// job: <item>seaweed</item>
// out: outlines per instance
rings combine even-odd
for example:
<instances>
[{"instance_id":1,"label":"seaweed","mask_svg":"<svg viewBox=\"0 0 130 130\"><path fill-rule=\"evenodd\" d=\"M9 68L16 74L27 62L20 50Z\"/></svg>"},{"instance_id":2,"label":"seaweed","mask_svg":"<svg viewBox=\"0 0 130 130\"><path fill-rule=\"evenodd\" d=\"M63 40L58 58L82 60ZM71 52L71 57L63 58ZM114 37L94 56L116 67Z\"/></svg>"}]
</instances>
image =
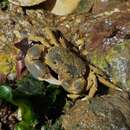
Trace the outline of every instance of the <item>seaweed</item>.
<instances>
[{"instance_id":1,"label":"seaweed","mask_svg":"<svg viewBox=\"0 0 130 130\"><path fill-rule=\"evenodd\" d=\"M39 130L44 128L46 130L61 130L61 125L59 120L58 119L62 113L63 112L63 108L66 102L66 92L60 87L55 85L49 84L45 82L36 80L31 76L29 75L24 77L20 80L16 80L16 83L12 85L13 84L7 83L0 86L0 99L4 100L8 102L17 107L16 112L17 110L17 117L19 122L17 124L17 121L14 130ZM15 84L15 88L14 86Z\"/></svg>"}]
</instances>

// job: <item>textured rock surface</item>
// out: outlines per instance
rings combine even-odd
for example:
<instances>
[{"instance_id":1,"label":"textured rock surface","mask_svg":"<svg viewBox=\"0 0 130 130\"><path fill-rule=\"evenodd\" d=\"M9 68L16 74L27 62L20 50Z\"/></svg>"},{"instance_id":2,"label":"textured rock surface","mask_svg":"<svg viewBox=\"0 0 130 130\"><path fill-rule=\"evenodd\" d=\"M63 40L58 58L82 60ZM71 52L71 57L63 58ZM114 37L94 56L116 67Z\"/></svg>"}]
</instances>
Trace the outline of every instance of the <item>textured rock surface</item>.
<instances>
[{"instance_id":1,"label":"textured rock surface","mask_svg":"<svg viewBox=\"0 0 130 130\"><path fill-rule=\"evenodd\" d=\"M5 103L0 100L0 130L4 130L8 129L9 130L13 130L14 128L16 123L18 122L17 115L14 108L9 104Z\"/></svg>"},{"instance_id":2,"label":"textured rock surface","mask_svg":"<svg viewBox=\"0 0 130 130\"><path fill-rule=\"evenodd\" d=\"M51 13L47 12L42 9L32 10L34 9L23 9L19 7L14 5L10 5L9 9L6 11L0 11L0 53L6 52L10 55L14 56L17 52L13 44L23 39L23 38L27 38L31 35L37 36L44 37L44 27L48 26L50 27L59 29L63 34L65 38L72 42L74 45L78 47L81 53L86 59L91 61L91 62L99 67L108 73L114 82L120 85L125 89L130 89L130 77L129 70L130 72L129 63L130 58L129 55L129 51L130 43L129 45L130 17L130 12L128 7L130 6L130 1L128 0L123 1L123 0L116 1L112 0L105 2L101 2L100 0L95 3L93 8L92 13L96 13L96 15L91 15L88 13L79 13L66 16L62 17L53 15ZM113 3L117 1L117 4ZM103 6L105 8L100 8Z\"/></svg>"},{"instance_id":3,"label":"textured rock surface","mask_svg":"<svg viewBox=\"0 0 130 130\"><path fill-rule=\"evenodd\" d=\"M87 101L83 101L81 100L77 101L75 105L63 116L62 117L62 125L65 130L106 130L129 130L130 128L130 100L128 99L128 95L125 93L116 93L113 95L111 95L93 98L89 104Z\"/></svg>"},{"instance_id":4,"label":"textured rock surface","mask_svg":"<svg viewBox=\"0 0 130 130\"><path fill-rule=\"evenodd\" d=\"M11 5L7 11L0 11L0 56L5 55L5 59L3 58L0 59L1 65L7 64L9 56L13 57L11 63L14 67L15 63L14 57L17 51L13 44L25 38L27 38L31 35L37 36L44 37L44 27L48 26L54 28L59 29L68 40L78 47L83 57L102 69L108 73L114 82L119 84L125 89L130 89L130 73L129 75L130 68L129 66L130 62L130 58L129 54L130 50L130 34L130 9L129 11L130 4L130 0L105 0L107 1L116 2L113 4L101 3L101 0L97 1L92 10L89 11L92 13L96 13L96 15L91 15L88 13L79 13L66 16L62 17L53 15L52 14L41 9L34 10L32 9L23 9L17 6ZM97 130L97 128L104 130L130 130L130 105L127 94L119 93L118 94L99 97L92 99L90 103L83 101L78 101L63 117L63 127L67 130ZM10 70L7 65L6 72L7 74ZM0 72L4 70L0 67ZM1 79L3 82L3 78L0 77ZM104 12L107 10L109 12Z\"/></svg>"},{"instance_id":5,"label":"textured rock surface","mask_svg":"<svg viewBox=\"0 0 130 130\"><path fill-rule=\"evenodd\" d=\"M110 16L106 17L102 19L102 18L94 25L93 26L90 33L89 32L86 46L87 51L88 49L88 54L91 62L96 65L97 65L102 69L108 73L112 78L113 82L122 86L122 88L126 89L130 89L130 73L129 75L130 67L129 68L130 60L130 55L129 57L130 49L130 24L129 20L130 18L130 12L122 12L118 13L115 13Z\"/></svg>"}]
</instances>

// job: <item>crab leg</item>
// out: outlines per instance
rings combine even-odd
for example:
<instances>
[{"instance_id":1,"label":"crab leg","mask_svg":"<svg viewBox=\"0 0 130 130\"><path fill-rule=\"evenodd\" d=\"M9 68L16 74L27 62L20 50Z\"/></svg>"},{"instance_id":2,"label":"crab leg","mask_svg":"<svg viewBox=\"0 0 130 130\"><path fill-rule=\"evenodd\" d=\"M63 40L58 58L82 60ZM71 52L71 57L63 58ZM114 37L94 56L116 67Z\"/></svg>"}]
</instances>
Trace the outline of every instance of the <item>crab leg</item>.
<instances>
[{"instance_id":1,"label":"crab leg","mask_svg":"<svg viewBox=\"0 0 130 130\"><path fill-rule=\"evenodd\" d=\"M82 100L85 100L91 98L94 96L97 90L98 84L97 85L97 80L98 80L103 84L108 87L114 89L121 91L122 91L122 90L106 79L104 78L106 77L102 77L103 75L103 73L99 70L93 66L92 67L91 65L90 70L88 77L87 90L89 90L89 92L87 96ZM95 72L100 72L98 73Z\"/></svg>"},{"instance_id":2,"label":"crab leg","mask_svg":"<svg viewBox=\"0 0 130 130\"><path fill-rule=\"evenodd\" d=\"M110 88L115 89L121 91L123 90L121 89L112 83L101 76L97 75L98 80L103 84Z\"/></svg>"},{"instance_id":3,"label":"crab leg","mask_svg":"<svg viewBox=\"0 0 130 130\"><path fill-rule=\"evenodd\" d=\"M90 71L88 78L87 90L89 90L88 98L89 96L90 98L94 96L97 90L98 85L97 84L97 79L95 73L92 71Z\"/></svg>"},{"instance_id":4,"label":"crab leg","mask_svg":"<svg viewBox=\"0 0 130 130\"><path fill-rule=\"evenodd\" d=\"M65 48L67 48L66 42L68 41L62 36L64 35L60 34L59 33L58 39L59 40L57 40L55 35L52 30L50 30L47 26L44 30L46 34L47 38L48 36L49 41L53 47L53 45L57 46L61 46Z\"/></svg>"},{"instance_id":5,"label":"crab leg","mask_svg":"<svg viewBox=\"0 0 130 130\"><path fill-rule=\"evenodd\" d=\"M45 31L47 37L51 45L59 46L59 45L55 36L53 33L53 31L51 31L47 26L44 31Z\"/></svg>"},{"instance_id":6,"label":"crab leg","mask_svg":"<svg viewBox=\"0 0 130 130\"><path fill-rule=\"evenodd\" d=\"M121 91L123 90L121 89L115 85L107 79L105 78L107 78L101 70L96 67L92 65L89 65L91 71L92 70L94 72L98 80L103 84L110 88L115 89Z\"/></svg>"},{"instance_id":7,"label":"crab leg","mask_svg":"<svg viewBox=\"0 0 130 130\"><path fill-rule=\"evenodd\" d=\"M47 47L51 47L51 46L44 37L40 36L33 35L31 34L28 39L31 40L36 41L40 41L42 44L43 45Z\"/></svg>"},{"instance_id":8,"label":"crab leg","mask_svg":"<svg viewBox=\"0 0 130 130\"><path fill-rule=\"evenodd\" d=\"M100 75L106 77L106 76L103 71L93 65L89 63L89 67L91 71L95 72L95 74Z\"/></svg>"}]
</instances>

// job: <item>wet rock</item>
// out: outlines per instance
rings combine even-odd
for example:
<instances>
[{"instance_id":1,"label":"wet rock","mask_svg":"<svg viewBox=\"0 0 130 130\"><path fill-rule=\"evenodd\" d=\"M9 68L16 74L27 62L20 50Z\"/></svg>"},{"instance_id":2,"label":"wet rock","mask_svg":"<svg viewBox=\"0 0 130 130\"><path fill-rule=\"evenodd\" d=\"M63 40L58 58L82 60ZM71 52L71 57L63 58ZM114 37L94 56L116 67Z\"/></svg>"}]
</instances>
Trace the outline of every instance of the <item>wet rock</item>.
<instances>
[{"instance_id":1,"label":"wet rock","mask_svg":"<svg viewBox=\"0 0 130 130\"><path fill-rule=\"evenodd\" d=\"M130 100L128 99L128 95L127 95L124 93L115 93L117 94L105 96L93 98L90 102L81 100L77 101L75 105L71 108L69 110L66 114L62 116L62 125L65 130L100 130L129 130L130 128Z\"/></svg>"},{"instance_id":2,"label":"wet rock","mask_svg":"<svg viewBox=\"0 0 130 130\"><path fill-rule=\"evenodd\" d=\"M42 9L23 9L19 7L14 5L10 5L8 10L4 11L0 11L0 53L5 52L14 56L17 52L13 44L25 38L29 38L31 36L37 36L43 37L45 36L44 29L47 26L60 30L63 34L66 39L71 42L77 47L78 47L80 51L82 56L87 60L88 60L103 70L109 75L112 81L120 86L124 89L129 90L130 88L130 78L129 69L130 71L129 62L130 58L128 54L129 54L129 49L130 45L129 42L130 38L129 34L130 28L130 9L129 11L130 1L128 0L118 0L120 1L112 0L108 0L104 1L98 0L94 7L93 6L93 11L96 10L97 14L92 13L75 13L71 15L65 16L56 16ZM101 8L104 4L106 5L105 9ZM32 41L36 38L33 37ZM114 4L117 2L119 4Z\"/></svg>"},{"instance_id":3,"label":"wet rock","mask_svg":"<svg viewBox=\"0 0 130 130\"><path fill-rule=\"evenodd\" d=\"M23 9L16 6L10 5L10 7L8 10L4 11L0 10L0 48L0 73L5 74L5 75L11 73L12 71L13 75L16 71L16 67L15 69L16 63L16 57L18 53L18 51L14 45L16 43L22 40L23 39L28 38L31 34L34 35L39 36L39 35L44 37L42 29L46 26L47 26L46 24L51 22L49 22L44 20L46 16L46 12L45 15L41 10L41 13L43 13L45 17L42 17L39 10L37 13L32 14L30 10L29 14L25 15ZM38 21L40 22L37 22Z\"/></svg>"},{"instance_id":4,"label":"wet rock","mask_svg":"<svg viewBox=\"0 0 130 130\"><path fill-rule=\"evenodd\" d=\"M17 122L18 122L17 115L15 111L16 108L13 106L9 104L4 102L1 100L0 101L0 130L14 130L14 128Z\"/></svg>"},{"instance_id":5,"label":"wet rock","mask_svg":"<svg viewBox=\"0 0 130 130\"><path fill-rule=\"evenodd\" d=\"M123 89L129 90L130 88L130 73L129 75L130 67L130 55L129 57L130 49L130 24L129 20L130 18L130 12L122 12L118 13L115 13L110 16L104 18L97 21L97 23L93 24L93 26L88 34L88 37L86 47L83 49L87 50L88 54L87 56L86 54L86 59L90 60L92 63L98 66L107 73L110 77L112 81L120 86L122 86Z\"/></svg>"},{"instance_id":6,"label":"wet rock","mask_svg":"<svg viewBox=\"0 0 130 130\"><path fill-rule=\"evenodd\" d=\"M96 0L93 6L92 12L95 14L104 13L104 12L109 13L115 9L118 9L123 10L125 6L126 7L127 7L130 1L128 0Z\"/></svg>"},{"instance_id":7,"label":"wet rock","mask_svg":"<svg viewBox=\"0 0 130 130\"><path fill-rule=\"evenodd\" d=\"M23 9L17 6L11 5L7 11L0 11L0 54L6 52L10 57L10 54L15 55L17 51L13 44L19 41L32 35L44 37L44 27L48 26L59 29L63 34L65 38L72 42L74 45L78 47L83 57L102 69L109 74L111 79L117 84L121 85L125 89L130 89L130 75L129 73L130 69L129 64L130 58L129 54L130 42L129 32L130 28L130 12L129 8L130 4L129 0L121 0L119 1L115 0L115 2L120 2L122 3L116 5L114 4L105 12L105 8L102 8L102 4L98 4L93 8L96 13L97 10L97 15L91 15L87 13L81 13L69 15L65 17L57 16L51 14L41 9L34 10L32 9ZM126 130L130 129L130 118L129 109L130 107L128 99L124 96L118 95L116 96L109 96L97 97L93 99L90 103L84 101L80 101L76 102L75 106L71 108L67 114L63 116L63 125L66 130L71 130L71 128L76 128L73 130L81 130L85 128L89 130L93 129L101 128L101 130L117 130L122 129ZM118 5L122 8L117 8L117 5Z\"/></svg>"}]
</instances>

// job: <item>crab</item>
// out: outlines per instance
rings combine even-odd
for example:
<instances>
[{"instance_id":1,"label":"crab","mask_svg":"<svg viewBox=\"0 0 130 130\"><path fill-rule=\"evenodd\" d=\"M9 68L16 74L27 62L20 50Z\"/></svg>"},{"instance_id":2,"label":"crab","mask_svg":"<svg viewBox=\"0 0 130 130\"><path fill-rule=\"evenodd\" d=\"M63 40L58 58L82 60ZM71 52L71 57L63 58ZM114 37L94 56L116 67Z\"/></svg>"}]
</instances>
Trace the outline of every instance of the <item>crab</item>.
<instances>
[{"instance_id":1,"label":"crab","mask_svg":"<svg viewBox=\"0 0 130 130\"><path fill-rule=\"evenodd\" d=\"M42 44L37 44L31 47L27 52L25 59L25 65L30 73L32 74L32 76L39 80L46 81L52 84L58 85L63 87L68 93L68 97L72 99L76 99L80 97L85 94L87 95L84 97L90 98L94 96L97 90L98 86L97 80L98 80L103 84L104 84L108 87L120 90L120 88L119 88L109 81L102 71L93 65L90 64L83 59L82 59L80 55L78 55L76 49L73 49L70 43L67 42L65 38L61 36L58 38L54 35L53 31L48 28L45 28L45 30L46 38L36 37L32 36L31 35L29 39L35 40L39 40ZM88 94L85 93L88 92Z\"/></svg>"}]
</instances>

